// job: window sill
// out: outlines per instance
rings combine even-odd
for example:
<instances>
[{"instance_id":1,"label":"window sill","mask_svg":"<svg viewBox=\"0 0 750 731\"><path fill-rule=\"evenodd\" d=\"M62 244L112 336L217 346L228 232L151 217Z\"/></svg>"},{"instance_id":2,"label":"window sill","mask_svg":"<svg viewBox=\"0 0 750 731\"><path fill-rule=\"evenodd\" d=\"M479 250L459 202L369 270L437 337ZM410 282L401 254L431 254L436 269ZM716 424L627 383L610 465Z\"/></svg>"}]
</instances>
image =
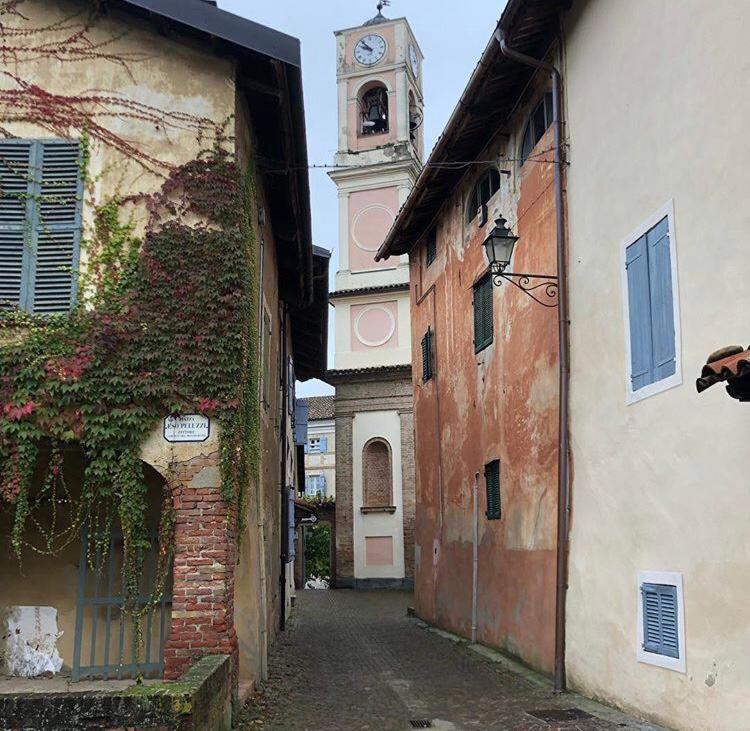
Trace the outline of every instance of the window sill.
<instances>
[{"instance_id":1,"label":"window sill","mask_svg":"<svg viewBox=\"0 0 750 731\"><path fill-rule=\"evenodd\" d=\"M363 514L380 513L387 513L392 514L396 512L397 507L392 505L390 506L362 506L359 511Z\"/></svg>"}]
</instances>

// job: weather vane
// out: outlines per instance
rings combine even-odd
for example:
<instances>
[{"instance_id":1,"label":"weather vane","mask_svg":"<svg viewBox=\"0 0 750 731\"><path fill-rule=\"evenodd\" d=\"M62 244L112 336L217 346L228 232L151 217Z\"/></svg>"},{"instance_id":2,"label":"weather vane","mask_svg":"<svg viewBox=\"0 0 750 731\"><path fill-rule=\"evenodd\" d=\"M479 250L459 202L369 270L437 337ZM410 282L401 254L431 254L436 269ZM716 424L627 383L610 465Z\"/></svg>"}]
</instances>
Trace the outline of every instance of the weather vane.
<instances>
[{"instance_id":1,"label":"weather vane","mask_svg":"<svg viewBox=\"0 0 750 731\"><path fill-rule=\"evenodd\" d=\"M391 0L380 0L377 4L377 9L379 14L382 14L382 9L387 6L391 5Z\"/></svg>"}]
</instances>

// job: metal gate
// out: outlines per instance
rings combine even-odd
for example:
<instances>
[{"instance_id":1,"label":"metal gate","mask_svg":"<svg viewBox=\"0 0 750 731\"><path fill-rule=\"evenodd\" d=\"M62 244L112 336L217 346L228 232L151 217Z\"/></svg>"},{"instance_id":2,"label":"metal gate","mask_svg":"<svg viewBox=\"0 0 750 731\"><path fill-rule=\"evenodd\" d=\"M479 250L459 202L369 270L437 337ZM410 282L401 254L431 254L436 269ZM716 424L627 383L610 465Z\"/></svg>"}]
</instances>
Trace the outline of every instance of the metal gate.
<instances>
[{"instance_id":1,"label":"metal gate","mask_svg":"<svg viewBox=\"0 0 750 731\"><path fill-rule=\"evenodd\" d=\"M77 681L84 678L122 679L139 675L159 677L163 670L163 653L172 601L172 574L171 569L161 601L142 619L143 656L139 658L136 635L131 617L122 611L124 593L123 542L121 533L112 533L105 568L101 550L97 550L94 560L95 571L89 565L87 552L88 535L85 529L82 533L77 593L75 635L72 680ZM148 604L154 587L158 557L158 532L153 529L150 533L150 548L145 557L137 606L142 607Z\"/></svg>"}]
</instances>

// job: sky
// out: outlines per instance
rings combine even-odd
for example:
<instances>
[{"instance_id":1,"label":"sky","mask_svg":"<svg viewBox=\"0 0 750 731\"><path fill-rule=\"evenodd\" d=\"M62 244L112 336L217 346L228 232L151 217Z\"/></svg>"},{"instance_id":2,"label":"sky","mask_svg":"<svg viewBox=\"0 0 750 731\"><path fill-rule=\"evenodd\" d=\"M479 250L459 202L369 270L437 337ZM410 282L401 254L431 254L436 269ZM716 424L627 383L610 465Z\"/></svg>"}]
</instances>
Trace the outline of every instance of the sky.
<instances>
[{"instance_id":1,"label":"sky","mask_svg":"<svg viewBox=\"0 0 750 731\"><path fill-rule=\"evenodd\" d=\"M303 91L305 97L308 156L310 164L330 164L336 151L337 141L337 110L334 30L358 26L376 14L376 0L218 0L219 7L299 38L302 48ZM394 0L383 12L388 18L407 17L424 55L423 72L425 151L429 152L442 131L489 39L506 0ZM331 261L331 290L338 265L338 201L335 186L323 169L310 171L313 236L315 244L334 251ZM298 397L333 393L333 388L319 381L313 380L297 385ZM329 367L333 367L333 310L329 309Z\"/></svg>"}]
</instances>

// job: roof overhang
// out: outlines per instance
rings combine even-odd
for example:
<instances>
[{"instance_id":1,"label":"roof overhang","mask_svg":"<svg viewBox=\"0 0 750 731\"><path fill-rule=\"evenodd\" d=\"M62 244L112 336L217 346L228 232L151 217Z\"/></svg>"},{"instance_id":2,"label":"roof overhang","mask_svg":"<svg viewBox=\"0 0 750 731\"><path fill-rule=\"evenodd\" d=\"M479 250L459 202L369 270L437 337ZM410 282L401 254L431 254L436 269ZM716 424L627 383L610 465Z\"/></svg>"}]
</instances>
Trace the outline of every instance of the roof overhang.
<instances>
[{"instance_id":1,"label":"roof overhang","mask_svg":"<svg viewBox=\"0 0 750 731\"><path fill-rule=\"evenodd\" d=\"M727 392L731 397L744 402L750 402L750 347L744 349L740 346L729 346L713 353L708 359L701 372L701 377L696 380L696 387L699 394L719 382L725 382Z\"/></svg>"},{"instance_id":2,"label":"roof overhang","mask_svg":"<svg viewBox=\"0 0 750 731\"><path fill-rule=\"evenodd\" d=\"M335 369L327 371L323 380L327 383L333 385L344 382L350 383L355 382L377 381L388 380L401 380L407 378L411 379L412 368L410 364L391 365L359 368L345 369Z\"/></svg>"},{"instance_id":3,"label":"roof overhang","mask_svg":"<svg viewBox=\"0 0 750 731\"><path fill-rule=\"evenodd\" d=\"M328 329L328 293L329 271L331 252L320 247L313 246L313 300L307 307L294 307L290 309L292 343L296 376L301 382L312 378L324 378L327 367Z\"/></svg>"},{"instance_id":4,"label":"roof overhang","mask_svg":"<svg viewBox=\"0 0 750 731\"><path fill-rule=\"evenodd\" d=\"M506 124L534 72L531 68L506 58L501 52L494 31L444 130L438 139L407 200L402 207L388 235L375 256L379 260L408 253L430 226L449 195L467 172L466 161L473 161ZM558 33L560 12L570 7L571 0L509 0L497 25L508 33L514 49L537 58L545 56Z\"/></svg>"}]
</instances>

